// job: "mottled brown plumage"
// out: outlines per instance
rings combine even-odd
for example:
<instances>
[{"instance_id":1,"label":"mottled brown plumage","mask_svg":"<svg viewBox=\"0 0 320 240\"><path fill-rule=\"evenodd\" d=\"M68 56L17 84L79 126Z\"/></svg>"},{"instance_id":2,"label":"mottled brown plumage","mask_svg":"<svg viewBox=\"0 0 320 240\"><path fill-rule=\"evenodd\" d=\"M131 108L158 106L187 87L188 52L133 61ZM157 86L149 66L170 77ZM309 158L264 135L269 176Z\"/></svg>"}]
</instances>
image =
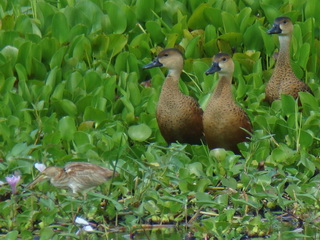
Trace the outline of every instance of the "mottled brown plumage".
<instances>
[{"instance_id":1,"label":"mottled brown plumage","mask_svg":"<svg viewBox=\"0 0 320 240\"><path fill-rule=\"evenodd\" d=\"M266 96L265 100L271 104L274 100L280 99L281 94L291 95L296 99L298 96L298 92L306 91L312 93L311 89L303 82L298 79L294 73L291 67L290 62L290 42L292 37L293 25L289 17L280 17L275 19L273 27L267 31L270 34L279 34L280 50L277 59L276 65L273 73L266 87Z\"/></svg>"},{"instance_id":2,"label":"mottled brown plumage","mask_svg":"<svg viewBox=\"0 0 320 240\"><path fill-rule=\"evenodd\" d=\"M38 178L33 181L28 187L31 187L37 183L41 181L46 179L50 179L50 181L55 187L70 190L74 193L88 189L99 185L110 179L113 175L118 177L119 173L113 171L106 168L101 167L94 164L83 162L73 162L67 164L64 168L56 167L52 166L45 169Z\"/></svg>"},{"instance_id":3,"label":"mottled brown plumage","mask_svg":"<svg viewBox=\"0 0 320 240\"><path fill-rule=\"evenodd\" d=\"M153 62L144 66L143 68L147 69L155 67L165 67L169 69L168 74L163 84L157 108L156 116L160 131L167 143L176 142L194 144L201 144L201 140L203 136L202 116L203 112L196 101L192 97L184 95L179 88L179 81L184 62L182 54L177 49L171 48L163 50L159 53L157 58L153 60Z\"/></svg>"},{"instance_id":4,"label":"mottled brown plumage","mask_svg":"<svg viewBox=\"0 0 320 240\"><path fill-rule=\"evenodd\" d=\"M235 153L239 153L237 144L241 142L247 141L250 136L244 129L252 133L252 125L247 115L243 109L236 104L232 94L232 78L234 70L234 64L232 59L227 53L219 53L213 57L213 62L211 68L206 71L206 75L218 72L219 74L219 81L208 103L203 115L203 122L206 141L210 149L217 148L223 148L234 151Z\"/></svg>"}]
</instances>

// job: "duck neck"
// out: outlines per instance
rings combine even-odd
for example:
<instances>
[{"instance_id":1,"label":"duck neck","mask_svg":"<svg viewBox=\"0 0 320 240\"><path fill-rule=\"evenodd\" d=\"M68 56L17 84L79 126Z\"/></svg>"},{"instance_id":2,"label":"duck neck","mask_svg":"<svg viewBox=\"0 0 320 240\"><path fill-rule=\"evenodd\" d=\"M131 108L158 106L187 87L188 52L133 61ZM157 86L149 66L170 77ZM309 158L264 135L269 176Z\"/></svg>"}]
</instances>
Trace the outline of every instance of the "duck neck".
<instances>
[{"instance_id":1,"label":"duck neck","mask_svg":"<svg viewBox=\"0 0 320 240\"><path fill-rule=\"evenodd\" d=\"M179 91L179 80L181 73L182 70L178 69L170 69L163 85L162 90L163 91L167 91L165 90L171 91L175 91L173 92Z\"/></svg>"},{"instance_id":2,"label":"duck neck","mask_svg":"<svg viewBox=\"0 0 320 240\"><path fill-rule=\"evenodd\" d=\"M291 35L279 35L280 50L279 53L276 66L279 67L285 66L289 65L290 67L290 49Z\"/></svg>"},{"instance_id":3,"label":"duck neck","mask_svg":"<svg viewBox=\"0 0 320 240\"><path fill-rule=\"evenodd\" d=\"M218 83L215 89L213 96L214 99L221 98L227 98L225 99L232 97L232 87L231 89L232 81L232 75L228 74L219 74L220 78Z\"/></svg>"}]
</instances>

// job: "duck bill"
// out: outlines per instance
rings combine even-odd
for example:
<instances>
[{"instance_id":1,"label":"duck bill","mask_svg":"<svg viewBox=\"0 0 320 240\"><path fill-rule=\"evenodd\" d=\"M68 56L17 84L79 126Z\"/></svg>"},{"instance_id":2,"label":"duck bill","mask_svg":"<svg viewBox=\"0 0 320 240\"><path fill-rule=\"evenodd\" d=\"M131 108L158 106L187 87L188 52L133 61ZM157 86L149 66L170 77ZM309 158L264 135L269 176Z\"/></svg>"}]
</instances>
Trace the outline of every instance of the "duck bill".
<instances>
[{"instance_id":1,"label":"duck bill","mask_svg":"<svg viewBox=\"0 0 320 240\"><path fill-rule=\"evenodd\" d=\"M160 63L158 58L155 58L152 62L148 64L143 66L143 69L148 69L156 67L162 67L163 65L164 64Z\"/></svg>"},{"instance_id":2,"label":"duck bill","mask_svg":"<svg viewBox=\"0 0 320 240\"><path fill-rule=\"evenodd\" d=\"M220 71L221 69L219 66L219 64L215 62L213 62L211 66L205 73L207 75L215 73Z\"/></svg>"},{"instance_id":3,"label":"duck bill","mask_svg":"<svg viewBox=\"0 0 320 240\"><path fill-rule=\"evenodd\" d=\"M40 175L32 182L25 187L30 189L34 187L33 186L39 182L43 181L43 180L47 179L47 176L40 174L42 175Z\"/></svg>"},{"instance_id":4,"label":"duck bill","mask_svg":"<svg viewBox=\"0 0 320 240\"><path fill-rule=\"evenodd\" d=\"M268 34L278 34L282 32L281 28L280 30L280 25L278 24L274 24L272 28L267 31Z\"/></svg>"}]
</instances>

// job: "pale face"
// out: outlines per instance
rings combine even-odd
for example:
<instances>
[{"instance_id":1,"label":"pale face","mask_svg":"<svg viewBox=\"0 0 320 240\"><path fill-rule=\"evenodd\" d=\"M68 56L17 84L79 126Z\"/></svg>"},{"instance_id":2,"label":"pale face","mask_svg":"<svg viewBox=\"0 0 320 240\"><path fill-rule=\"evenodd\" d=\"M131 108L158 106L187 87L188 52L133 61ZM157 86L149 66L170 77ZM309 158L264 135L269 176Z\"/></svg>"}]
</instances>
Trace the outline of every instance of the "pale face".
<instances>
[{"instance_id":1,"label":"pale face","mask_svg":"<svg viewBox=\"0 0 320 240\"><path fill-rule=\"evenodd\" d=\"M183 67L183 59L182 55L178 50L174 49L167 49L162 51L161 51L158 56L159 61L163 66L168 68L169 69L179 69Z\"/></svg>"}]
</instances>

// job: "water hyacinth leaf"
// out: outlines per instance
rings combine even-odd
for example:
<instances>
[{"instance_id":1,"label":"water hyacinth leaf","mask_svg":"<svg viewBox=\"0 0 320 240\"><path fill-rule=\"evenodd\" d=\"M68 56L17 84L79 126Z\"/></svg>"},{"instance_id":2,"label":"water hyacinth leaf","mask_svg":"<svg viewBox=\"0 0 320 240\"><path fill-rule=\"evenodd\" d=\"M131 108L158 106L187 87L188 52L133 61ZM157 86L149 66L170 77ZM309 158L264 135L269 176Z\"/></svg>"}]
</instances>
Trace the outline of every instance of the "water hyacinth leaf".
<instances>
[{"instance_id":1,"label":"water hyacinth leaf","mask_svg":"<svg viewBox=\"0 0 320 240\"><path fill-rule=\"evenodd\" d=\"M246 29L253 24L255 18L253 18L249 15L252 13L252 9L248 7L247 8L243 8L239 14L237 18L237 21L240 22L240 31L241 33L245 33Z\"/></svg>"},{"instance_id":2,"label":"water hyacinth leaf","mask_svg":"<svg viewBox=\"0 0 320 240\"><path fill-rule=\"evenodd\" d=\"M65 89L65 82L63 82L61 83L55 87L53 94L51 95L51 99L56 100L61 100L63 98L63 94Z\"/></svg>"},{"instance_id":3,"label":"water hyacinth leaf","mask_svg":"<svg viewBox=\"0 0 320 240\"><path fill-rule=\"evenodd\" d=\"M225 33L236 32L240 32L240 30L234 15L231 14L227 12L222 12L221 17L222 15L222 20Z\"/></svg>"},{"instance_id":4,"label":"water hyacinth leaf","mask_svg":"<svg viewBox=\"0 0 320 240\"><path fill-rule=\"evenodd\" d=\"M47 71L46 67L42 62L37 60L38 59L33 58L32 63L32 71L31 73L33 74L34 78L41 80L42 80L46 77L47 73Z\"/></svg>"},{"instance_id":5,"label":"water hyacinth leaf","mask_svg":"<svg viewBox=\"0 0 320 240\"><path fill-rule=\"evenodd\" d=\"M77 39L75 40L76 42L73 49L73 54L72 56L80 60L85 59L86 61L88 57L91 56L91 45L90 41L84 36L82 35Z\"/></svg>"},{"instance_id":6,"label":"water hyacinth leaf","mask_svg":"<svg viewBox=\"0 0 320 240\"><path fill-rule=\"evenodd\" d=\"M260 28L259 26L261 36L263 41L263 45L265 48L266 54L270 56L272 55L275 47L274 41L272 41L272 36L270 36L270 35L266 33L266 29L260 26Z\"/></svg>"},{"instance_id":7,"label":"water hyacinth leaf","mask_svg":"<svg viewBox=\"0 0 320 240\"><path fill-rule=\"evenodd\" d=\"M140 124L138 125L130 126L128 130L128 134L131 139L135 141L141 142L145 141L151 136L152 132L151 128L148 125L144 124Z\"/></svg>"},{"instance_id":8,"label":"water hyacinth leaf","mask_svg":"<svg viewBox=\"0 0 320 240\"><path fill-rule=\"evenodd\" d=\"M201 56L201 51L199 42L200 38L200 36L196 36L189 42L186 48L185 54L185 58L200 58Z\"/></svg>"},{"instance_id":9,"label":"water hyacinth leaf","mask_svg":"<svg viewBox=\"0 0 320 240\"><path fill-rule=\"evenodd\" d=\"M141 102L141 95L138 85L132 81L131 80L128 84L128 90L130 94L130 99L133 105L134 106L138 106Z\"/></svg>"},{"instance_id":10,"label":"water hyacinth leaf","mask_svg":"<svg viewBox=\"0 0 320 240\"><path fill-rule=\"evenodd\" d=\"M161 25L156 21L149 21L147 22L146 23L146 27L147 31L150 35L150 37L154 43L158 44L163 42L165 38L165 36L163 32L162 33Z\"/></svg>"},{"instance_id":11,"label":"water hyacinth leaf","mask_svg":"<svg viewBox=\"0 0 320 240\"><path fill-rule=\"evenodd\" d=\"M15 25L15 30L18 32L25 34L35 34L40 37L41 37L41 32L38 27L39 26L35 25L27 15L19 15L17 19Z\"/></svg>"},{"instance_id":12,"label":"water hyacinth leaf","mask_svg":"<svg viewBox=\"0 0 320 240\"><path fill-rule=\"evenodd\" d=\"M25 69L26 69L28 74L32 73L31 72L32 66L32 60L33 54L32 49L33 44L30 42L26 42L20 46L19 51L17 62L23 65Z\"/></svg>"},{"instance_id":13,"label":"water hyacinth leaf","mask_svg":"<svg viewBox=\"0 0 320 240\"><path fill-rule=\"evenodd\" d=\"M6 59L7 61L12 63L13 65L17 61L18 55L19 50L15 47L8 45L4 47L0 52Z\"/></svg>"},{"instance_id":14,"label":"water hyacinth leaf","mask_svg":"<svg viewBox=\"0 0 320 240\"><path fill-rule=\"evenodd\" d=\"M303 107L304 110L313 111L319 111L319 107L318 103L316 99L312 94L305 92L299 92L299 98Z\"/></svg>"},{"instance_id":15,"label":"water hyacinth leaf","mask_svg":"<svg viewBox=\"0 0 320 240\"><path fill-rule=\"evenodd\" d=\"M18 239L19 232L17 231L13 231L9 232L7 235L6 233L5 239L10 240L14 240Z\"/></svg>"},{"instance_id":16,"label":"water hyacinth leaf","mask_svg":"<svg viewBox=\"0 0 320 240\"><path fill-rule=\"evenodd\" d=\"M67 99L64 99L59 102L59 103L61 107L65 112L66 113L71 116L75 116L77 113L77 106L71 101Z\"/></svg>"},{"instance_id":17,"label":"water hyacinth leaf","mask_svg":"<svg viewBox=\"0 0 320 240\"><path fill-rule=\"evenodd\" d=\"M305 43L299 48L299 52L300 54L298 62L299 64L302 68L304 70L308 70L306 69L307 65L307 64L309 60L310 49L310 45L309 43Z\"/></svg>"},{"instance_id":18,"label":"water hyacinth leaf","mask_svg":"<svg viewBox=\"0 0 320 240\"><path fill-rule=\"evenodd\" d=\"M237 181L233 178L228 178L230 179L225 178L221 180L221 183L226 187L232 188L233 189L237 189Z\"/></svg>"},{"instance_id":19,"label":"water hyacinth leaf","mask_svg":"<svg viewBox=\"0 0 320 240\"><path fill-rule=\"evenodd\" d=\"M190 18L189 17L188 26L189 28L194 30L195 29L204 29L207 25L208 23L205 17L204 16L204 12L206 8L211 7L206 3L202 3L204 4L200 4L197 8L192 14Z\"/></svg>"},{"instance_id":20,"label":"water hyacinth leaf","mask_svg":"<svg viewBox=\"0 0 320 240\"><path fill-rule=\"evenodd\" d=\"M112 29L113 27L113 33L121 34L122 33L126 30L127 26L127 21L125 13L121 7L120 8L120 4L117 4L113 2L105 2L104 5L104 7L107 11L111 24Z\"/></svg>"},{"instance_id":21,"label":"water hyacinth leaf","mask_svg":"<svg viewBox=\"0 0 320 240\"><path fill-rule=\"evenodd\" d=\"M149 43L150 39L148 34L143 33L138 35L133 39L132 40L129 46L130 46L130 52L139 58L143 58L141 57L146 56L150 53Z\"/></svg>"},{"instance_id":22,"label":"water hyacinth leaf","mask_svg":"<svg viewBox=\"0 0 320 240\"><path fill-rule=\"evenodd\" d=\"M270 27L273 23L275 18L276 18L283 15L277 7L277 2L270 3L270 4L266 1L262 1L260 5L263 10L268 22L270 23Z\"/></svg>"},{"instance_id":23,"label":"water hyacinth leaf","mask_svg":"<svg viewBox=\"0 0 320 240\"><path fill-rule=\"evenodd\" d=\"M40 49L41 47L42 59L47 63L49 63L51 60L54 54L60 49L60 45L58 41L54 38L50 37L51 38L45 37L47 38L43 38L39 43Z\"/></svg>"},{"instance_id":24,"label":"water hyacinth leaf","mask_svg":"<svg viewBox=\"0 0 320 240\"><path fill-rule=\"evenodd\" d=\"M58 12L53 16L52 23L52 36L58 40L61 44L66 42L69 40L69 36L70 32L69 24L65 15L65 14Z\"/></svg>"},{"instance_id":25,"label":"water hyacinth leaf","mask_svg":"<svg viewBox=\"0 0 320 240\"><path fill-rule=\"evenodd\" d=\"M292 96L288 95L281 95L282 110L282 114L285 115L295 114L295 113L297 109L297 105L295 100Z\"/></svg>"},{"instance_id":26,"label":"water hyacinth leaf","mask_svg":"<svg viewBox=\"0 0 320 240\"><path fill-rule=\"evenodd\" d=\"M248 27L243 35L243 41L247 49L252 49L256 50L261 51L263 46L261 43L263 41L261 36L260 33L260 28L259 30L260 25L257 21L256 23Z\"/></svg>"},{"instance_id":27,"label":"water hyacinth leaf","mask_svg":"<svg viewBox=\"0 0 320 240\"><path fill-rule=\"evenodd\" d=\"M155 11L155 0L146 1L144 0L137 0L136 3L136 11L135 11L138 21L144 21L152 19L154 15L153 16L153 11Z\"/></svg>"},{"instance_id":28,"label":"water hyacinth leaf","mask_svg":"<svg viewBox=\"0 0 320 240\"><path fill-rule=\"evenodd\" d=\"M61 66L66 52L68 48L66 47L61 47L53 56L50 61L50 68L53 69L55 67L59 67Z\"/></svg>"},{"instance_id":29,"label":"water hyacinth leaf","mask_svg":"<svg viewBox=\"0 0 320 240\"><path fill-rule=\"evenodd\" d=\"M313 142L313 137L306 131L302 130L300 133L299 144L300 142L301 146L307 148L311 146Z\"/></svg>"},{"instance_id":30,"label":"water hyacinth leaf","mask_svg":"<svg viewBox=\"0 0 320 240\"><path fill-rule=\"evenodd\" d=\"M223 24L221 14L222 11L220 9L207 7L208 8L205 8L203 13L206 20L209 24L214 26L218 29L223 27Z\"/></svg>"},{"instance_id":31,"label":"water hyacinth leaf","mask_svg":"<svg viewBox=\"0 0 320 240\"><path fill-rule=\"evenodd\" d=\"M87 92L91 92L97 89L97 86L101 86L102 84L102 82L101 75L94 71L90 71L89 69L84 77L85 81L85 86L83 86L84 88L86 87ZM77 77L78 80L80 80L79 84L81 84L81 80L79 79L82 79L81 73L79 73L79 75Z\"/></svg>"},{"instance_id":32,"label":"water hyacinth leaf","mask_svg":"<svg viewBox=\"0 0 320 240\"><path fill-rule=\"evenodd\" d=\"M66 117L61 118L58 125L60 133L61 138L68 141L73 140L74 134L76 132L76 128L74 118L69 116L64 116Z\"/></svg>"},{"instance_id":33,"label":"water hyacinth leaf","mask_svg":"<svg viewBox=\"0 0 320 240\"><path fill-rule=\"evenodd\" d=\"M126 36L124 35L117 34L113 34L109 35L109 37L110 40L109 45L113 47L108 49L108 54L109 54L111 58L118 54L125 46L126 45L128 40Z\"/></svg>"},{"instance_id":34,"label":"water hyacinth leaf","mask_svg":"<svg viewBox=\"0 0 320 240\"><path fill-rule=\"evenodd\" d=\"M85 121L91 120L96 122L99 123L105 120L106 120L107 116L105 112L101 110L94 108L90 106L86 107L84 112L84 116L83 116Z\"/></svg>"},{"instance_id":35,"label":"water hyacinth leaf","mask_svg":"<svg viewBox=\"0 0 320 240\"><path fill-rule=\"evenodd\" d=\"M49 74L46 80L46 85L50 87L53 90L56 85L57 82L60 82L61 78L61 69L57 67L54 67L49 73Z\"/></svg>"},{"instance_id":36,"label":"water hyacinth leaf","mask_svg":"<svg viewBox=\"0 0 320 240\"><path fill-rule=\"evenodd\" d=\"M125 31L131 31L135 26L136 28L137 22L137 17L135 13L133 8L131 6L125 5L123 6L122 6L124 13L126 17L127 23L127 30Z\"/></svg>"}]
</instances>

